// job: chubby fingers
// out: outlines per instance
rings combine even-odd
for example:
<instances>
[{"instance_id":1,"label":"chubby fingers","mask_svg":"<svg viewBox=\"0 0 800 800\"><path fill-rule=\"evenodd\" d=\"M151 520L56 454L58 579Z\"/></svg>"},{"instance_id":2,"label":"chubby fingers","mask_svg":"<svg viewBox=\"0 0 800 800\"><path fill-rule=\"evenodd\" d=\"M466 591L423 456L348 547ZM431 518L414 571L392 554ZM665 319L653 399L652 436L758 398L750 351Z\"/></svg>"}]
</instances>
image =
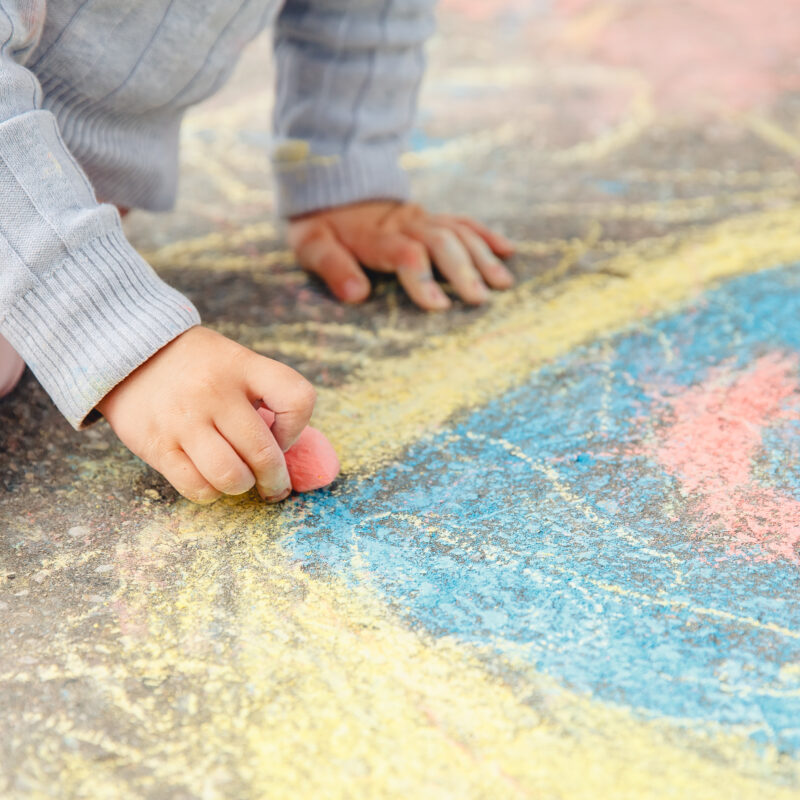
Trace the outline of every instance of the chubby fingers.
<instances>
[{"instance_id":1,"label":"chubby fingers","mask_svg":"<svg viewBox=\"0 0 800 800\"><path fill-rule=\"evenodd\" d=\"M212 503L220 497L222 492L215 488L200 472L183 449L176 445L163 453L157 464L154 465L177 491L187 499L198 504L207 504Z\"/></svg>"},{"instance_id":2,"label":"chubby fingers","mask_svg":"<svg viewBox=\"0 0 800 800\"><path fill-rule=\"evenodd\" d=\"M413 226L408 233L425 246L442 275L447 279L460 298L470 304L477 305L487 301L490 289L508 289L514 284L513 275L492 251L489 245L468 225L446 218Z\"/></svg>"},{"instance_id":3,"label":"chubby fingers","mask_svg":"<svg viewBox=\"0 0 800 800\"><path fill-rule=\"evenodd\" d=\"M316 275L323 280L336 297L343 302L352 303L361 303L369 296L371 289L369 280L352 254L342 245L329 227L317 221L310 220L297 224L291 236L291 243L298 261L302 268Z\"/></svg>"},{"instance_id":4,"label":"chubby fingers","mask_svg":"<svg viewBox=\"0 0 800 800\"><path fill-rule=\"evenodd\" d=\"M432 260L459 297L469 304L481 304L489 298L489 288L506 289L513 285L514 279L511 273L492 251L490 245L469 226L449 217L440 220L410 221L399 231L373 236L360 236L353 243L353 250L356 257L367 266L380 271L396 273L399 281L413 302L425 310L444 310L450 307L450 300L434 279L431 264Z\"/></svg>"},{"instance_id":5,"label":"chubby fingers","mask_svg":"<svg viewBox=\"0 0 800 800\"><path fill-rule=\"evenodd\" d=\"M284 455L272 432L252 405L244 402L222 412L215 418L216 427L251 473L252 479L249 489L254 483L261 497L269 502L278 502L290 494L292 487Z\"/></svg>"},{"instance_id":6,"label":"chubby fingers","mask_svg":"<svg viewBox=\"0 0 800 800\"><path fill-rule=\"evenodd\" d=\"M471 218L447 215L441 215L434 218L447 226L454 227L467 228L479 237L486 243L493 253L502 258L507 258L514 254L516 249L512 241L500 234L493 231L485 225Z\"/></svg>"},{"instance_id":7,"label":"chubby fingers","mask_svg":"<svg viewBox=\"0 0 800 800\"><path fill-rule=\"evenodd\" d=\"M166 448L160 456L149 459L180 493L192 501L202 503L212 502L222 495L237 495L248 491L255 485L261 497L269 502L276 502L291 494L291 483L284 455L308 424L315 401L315 390L298 372L283 364L242 349L232 357L242 377L237 391L211 404L210 418L196 419L184 428L174 446ZM265 404L274 413L275 419L271 430L262 420L254 406L256 402Z\"/></svg>"},{"instance_id":8,"label":"chubby fingers","mask_svg":"<svg viewBox=\"0 0 800 800\"><path fill-rule=\"evenodd\" d=\"M434 279L430 258L424 244L403 233L385 233L375 237L362 237L355 245L357 257L366 265L378 271L395 273L403 288L415 304L426 310L445 310L451 306L450 300Z\"/></svg>"},{"instance_id":9,"label":"chubby fingers","mask_svg":"<svg viewBox=\"0 0 800 800\"><path fill-rule=\"evenodd\" d=\"M467 303L476 305L485 302L489 295L488 289L473 261L469 251L454 231L444 227L426 225L413 228L410 234L423 243L432 256L439 270L450 283L456 293Z\"/></svg>"},{"instance_id":10,"label":"chubby fingers","mask_svg":"<svg viewBox=\"0 0 800 800\"><path fill-rule=\"evenodd\" d=\"M275 415L275 421L271 430L271 434L283 452L289 449L299 436L310 420L316 400L316 393L311 383L290 367L271 359L253 354L254 358L248 362L245 372L245 384L249 402L255 404L261 400ZM254 407L253 414L257 417Z\"/></svg>"},{"instance_id":11,"label":"chubby fingers","mask_svg":"<svg viewBox=\"0 0 800 800\"><path fill-rule=\"evenodd\" d=\"M223 494L238 495L250 490L256 481L254 475L223 435L211 423L197 428L192 436L183 442L183 449L199 472L214 489Z\"/></svg>"},{"instance_id":12,"label":"chubby fingers","mask_svg":"<svg viewBox=\"0 0 800 800\"><path fill-rule=\"evenodd\" d=\"M445 226L454 233L467 251L473 263L488 286L494 289L507 289L513 287L515 280L513 274L492 251L486 241L471 228L465 224L454 222Z\"/></svg>"}]
</instances>

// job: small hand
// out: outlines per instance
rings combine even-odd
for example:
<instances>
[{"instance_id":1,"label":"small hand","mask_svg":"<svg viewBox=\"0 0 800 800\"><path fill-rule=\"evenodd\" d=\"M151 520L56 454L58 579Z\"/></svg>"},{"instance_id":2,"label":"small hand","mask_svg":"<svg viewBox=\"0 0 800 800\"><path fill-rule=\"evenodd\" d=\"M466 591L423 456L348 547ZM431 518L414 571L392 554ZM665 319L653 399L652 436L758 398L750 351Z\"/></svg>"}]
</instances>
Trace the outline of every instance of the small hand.
<instances>
[{"instance_id":1,"label":"small hand","mask_svg":"<svg viewBox=\"0 0 800 800\"><path fill-rule=\"evenodd\" d=\"M236 495L250 490L255 484L263 499L274 503L290 494L291 485L284 454L297 439L309 421L316 397L313 387L301 375L285 365L261 356L207 328L193 327L176 338L139 367L104 397L97 407L126 446L160 473L187 499L201 503L213 502L222 494ZM255 408L262 402L276 415L271 430Z\"/></svg>"},{"instance_id":2,"label":"small hand","mask_svg":"<svg viewBox=\"0 0 800 800\"><path fill-rule=\"evenodd\" d=\"M513 275L497 256L508 257L515 251L511 242L480 224L467 218L430 214L417 205L388 201L371 201L317 212L292 219L289 226L289 242L303 268L318 275L341 301L353 303L363 302L370 294L370 283L360 264L378 271L394 273L413 302L425 310L442 310L450 307L450 300L433 278L431 261L466 303L479 304L488 299L490 289L508 289L514 284Z\"/></svg>"}]
</instances>

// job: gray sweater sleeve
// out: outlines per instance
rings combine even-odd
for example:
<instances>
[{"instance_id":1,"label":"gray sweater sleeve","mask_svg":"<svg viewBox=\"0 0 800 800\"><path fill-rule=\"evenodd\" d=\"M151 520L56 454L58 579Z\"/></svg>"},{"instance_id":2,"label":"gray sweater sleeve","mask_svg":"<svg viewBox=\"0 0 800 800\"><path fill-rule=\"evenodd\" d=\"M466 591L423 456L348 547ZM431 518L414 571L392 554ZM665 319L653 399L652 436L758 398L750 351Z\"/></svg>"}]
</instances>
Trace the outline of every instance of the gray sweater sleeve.
<instances>
[{"instance_id":1,"label":"gray sweater sleeve","mask_svg":"<svg viewBox=\"0 0 800 800\"><path fill-rule=\"evenodd\" d=\"M408 192L407 178L398 163L414 116L418 91L424 68L423 44L434 29L434 0L286 0L275 27L275 49L278 81L274 123L276 139L272 158L278 183L279 212L286 217L365 199L406 199Z\"/></svg>"},{"instance_id":2,"label":"gray sweater sleeve","mask_svg":"<svg viewBox=\"0 0 800 800\"><path fill-rule=\"evenodd\" d=\"M200 321L196 310L187 299L160 280L125 239L115 207L97 203L90 183L62 141L54 115L41 109L42 90L35 76L23 64L40 35L45 13L45 0L0 0L0 255L0 331L19 352L69 422L78 429L97 415L93 409L108 391L168 342Z\"/></svg>"}]
</instances>

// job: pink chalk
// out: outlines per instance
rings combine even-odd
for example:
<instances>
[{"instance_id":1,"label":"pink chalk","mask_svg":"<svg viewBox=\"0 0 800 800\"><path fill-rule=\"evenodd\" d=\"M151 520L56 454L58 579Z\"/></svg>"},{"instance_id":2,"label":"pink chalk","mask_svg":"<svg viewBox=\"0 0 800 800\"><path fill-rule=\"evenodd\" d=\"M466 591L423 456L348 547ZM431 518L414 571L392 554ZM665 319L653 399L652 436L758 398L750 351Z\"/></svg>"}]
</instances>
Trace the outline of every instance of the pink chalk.
<instances>
[{"instance_id":1,"label":"pink chalk","mask_svg":"<svg viewBox=\"0 0 800 800\"><path fill-rule=\"evenodd\" d=\"M746 545L761 544L766 559L782 558L800 564L800 501L761 484L753 474L753 461L762 442L763 431L769 425L795 415L784 405L799 391L796 360L779 354L764 355L747 370L738 372L721 369L712 372L702 384L689 388L672 400L671 419L661 431L654 453L667 470L678 478L683 488L710 520L717 520L727 530L734 553Z\"/></svg>"},{"instance_id":2,"label":"pink chalk","mask_svg":"<svg viewBox=\"0 0 800 800\"><path fill-rule=\"evenodd\" d=\"M308 492L327 486L336 478L340 469L340 464L334 448L323 434L315 428L309 426L304 429L295 443L285 454L286 463L293 489L297 492ZM262 406L257 411L270 428L276 419L273 412Z\"/></svg>"},{"instance_id":3,"label":"pink chalk","mask_svg":"<svg viewBox=\"0 0 800 800\"><path fill-rule=\"evenodd\" d=\"M761 0L757 2L722 0L692 0L685 3L645 3L625 4L625 12L608 14L577 47L593 62L632 71L646 81L655 103L668 111L719 116L770 106L786 89L797 87L797 76L784 67L798 51L800 32L796 23L797 5L786 0ZM558 0L554 6L561 11L563 30L570 29L569 23L597 11L598 0ZM577 43L567 43L567 37L557 37L552 52L575 48ZM494 11L497 4L481 3ZM450 0L460 6L463 0Z\"/></svg>"},{"instance_id":4,"label":"pink chalk","mask_svg":"<svg viewBox=\"0 0 800 800\"><path fill-rule=\"evenodd\" d=\"M340 465L334 449L325 436L315 428L309 426L304 429L296 443L286 452L285 457L293 489L298 492L307 492L329 485L339 473Z\"/></svg>"}]
</instances>

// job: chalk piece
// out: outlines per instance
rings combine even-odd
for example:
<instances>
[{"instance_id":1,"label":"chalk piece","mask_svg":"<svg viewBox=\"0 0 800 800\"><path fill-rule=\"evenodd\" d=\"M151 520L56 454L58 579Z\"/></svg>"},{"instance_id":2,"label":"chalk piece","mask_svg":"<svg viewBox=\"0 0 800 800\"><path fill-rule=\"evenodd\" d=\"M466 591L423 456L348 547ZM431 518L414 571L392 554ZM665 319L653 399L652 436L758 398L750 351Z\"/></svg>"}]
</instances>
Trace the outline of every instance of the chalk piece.
<instances>
[{"instance_id":1,"label":"chalk piece","mask_svg":"<svg viewBox=\"0 0 800 800\"><path fill-rule=\"evenodd\" d=\"M325 436L318 430L309 426L304 429L296 443L284 454L293 489L298 492L311 491L329 485L339 473L340 465L334 449Z\"/></svg>"},{"instance_id":2,"label":"chalk piece","mask_svg":"<svg viewBox=\"0 0 800 800\"><path fill-rule=\"evenodd\" d=\"M293 489L297 492L307 492L327 486L336 478L340 469L339 460L333 447L324 435L315 428L308 426L303 431L297 441L285 454L286 463ZM265 407L260 407L257 411L271 428L275 418L274 413Z\"/></svg>"}]
</instances>

